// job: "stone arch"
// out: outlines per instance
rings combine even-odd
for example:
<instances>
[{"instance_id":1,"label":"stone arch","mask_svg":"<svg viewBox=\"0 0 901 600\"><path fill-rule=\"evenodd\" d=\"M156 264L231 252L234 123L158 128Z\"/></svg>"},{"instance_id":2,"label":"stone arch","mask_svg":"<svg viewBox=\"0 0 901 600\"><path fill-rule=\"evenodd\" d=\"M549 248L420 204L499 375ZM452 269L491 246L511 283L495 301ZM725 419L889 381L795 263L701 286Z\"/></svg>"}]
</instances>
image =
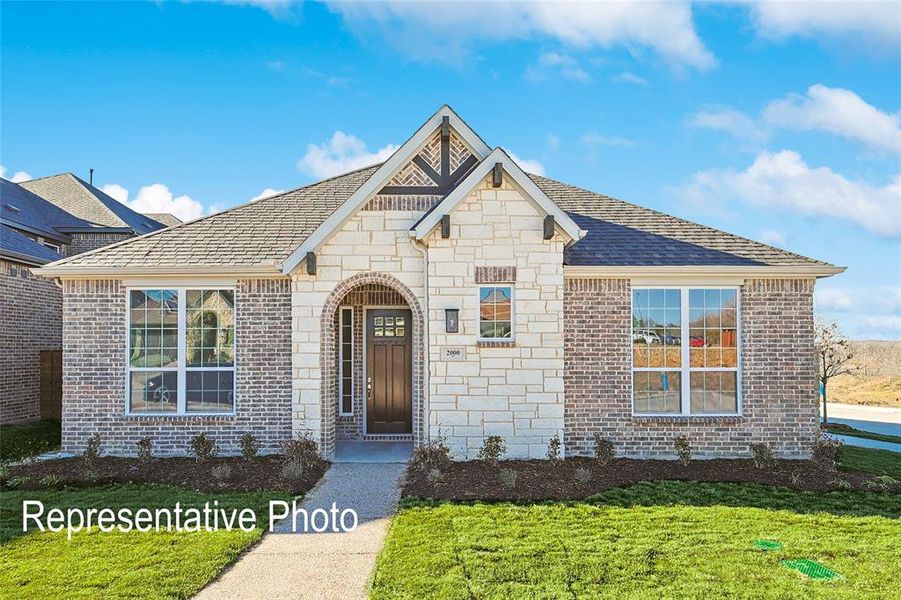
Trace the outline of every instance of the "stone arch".
<instances>
[{"instance_id":1,"label":"stone arch","mask_svg":"<svg viewBox=\"0 0 901 600\"><path fill-rule=\"evenodd\" d=\"M321 419L320 424L320 452L326 458L332 458L336 440L337 386L336 358L338 337L335 325L335 316L340 303L348 293L361 286L375 284L386 286L399 293L411 310L413 320L412 343L413 406L412 425L414 445L419 445L424 438L424 363L425 315L417 298L409 288L393 275L381 272L367 272L354 275L340 282L328 296L322 310L320 320L320 367L321 371L320 394Z\"/></svg>"}]
</instances>

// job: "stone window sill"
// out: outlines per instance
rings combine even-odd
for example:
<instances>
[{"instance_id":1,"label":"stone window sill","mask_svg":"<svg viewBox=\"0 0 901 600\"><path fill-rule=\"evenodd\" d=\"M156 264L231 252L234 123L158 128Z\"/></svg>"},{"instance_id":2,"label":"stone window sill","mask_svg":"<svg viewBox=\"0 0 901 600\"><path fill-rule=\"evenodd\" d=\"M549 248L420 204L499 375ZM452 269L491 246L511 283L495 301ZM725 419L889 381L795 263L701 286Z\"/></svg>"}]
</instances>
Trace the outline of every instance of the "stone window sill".
<instances>
[{"instance_id":1,"label":"stone window sill","mask_svg":"<svg viewBox=\"0 0 901 600\"><path fill-rule=\"evenodd\" d=\"M742 415L722 416L684 415L660 416L644 415L632 415L632 421L640 423L665 423L688 424L741 424L744 420Z\"/></svg>"},{"instance_id":2,"label":"stone window sill","mask_svg":"<svg viewBox=\"0 0 901 600\"><path fill-rule=\"evenodd\" d=\"M516 346L515 341L503 340L477 340L477 347L511 348Z\"/></svg>"}]
</instances>

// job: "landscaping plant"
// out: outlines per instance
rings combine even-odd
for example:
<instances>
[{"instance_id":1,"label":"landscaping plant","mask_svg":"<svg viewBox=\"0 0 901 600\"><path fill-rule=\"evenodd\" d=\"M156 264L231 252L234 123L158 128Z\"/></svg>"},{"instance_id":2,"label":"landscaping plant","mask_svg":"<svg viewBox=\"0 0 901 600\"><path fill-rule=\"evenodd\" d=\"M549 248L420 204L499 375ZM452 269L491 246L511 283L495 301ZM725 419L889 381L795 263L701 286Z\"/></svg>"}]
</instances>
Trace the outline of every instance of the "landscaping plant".
<instances>
[{"instance_id":1,"label":"landscaping plant","mask_svg":"<svg viewBox=\"0 0 901 600\"><path fill-rule=\"evenodd\" d=\"M674 439L674 446L679 460L683 466L687 466L690 463L692 451L690 443L686 436L679 435Z\"/></svg>"},{"instance_id":2,"label":"landscaping plant","mask_svg":"<svg viewBox=\"0 0 901 600\"><path fill-rule=\"evenodd\" d=\"M241 438L240 442L241 454L245 460L251 460L257 456L259 451L259 443L256 437L249 433L245 433Z\"/></svg>"},{"instance_id":3,"label":"landscaping plant","mask_svg":"<svg viewBox=\"0 0 901 600\"><path fill-rule=\"evenodd\" d=\"M478 453L478 459L492 466L496 466L498 462L506 453L506 444L503 437L498 435L491 435L486 437L484 442Z\"/></svg>"},{"instance_id":4,"label":"landscaping plant","mask_svg":"<svg viewBox=\"0 0 901 600\"><path fill-rule=\"evenodd\" d=\"M415 448L411 456L410 463L411 470L422 473L429 473L433 470L437 470L439 473L445 471L451 462L450 451L443 437L440 434L427 443Z\"/></svg>"},{"instance_id":5,"label":"landscaping plant","mask_svg":"<svg viewBox=\"0 0 901 600\"><path fill-rule=\"evenodd\" d=\"M205 433L201 433L191 439L190 444L190 453L196 458L198 462L204 462L216 456L217 452L217 446L214 440L205 435Z\"/></svg>"},{"instance_id":6,"label":"landscaping plant","mask_svg":"<svg viewBox=\"0 0 901 600\"><path fill-rule=\"evenodd\" d=\"M750 443L750 449L754 457L754 463L757 469L772 471L771 470L775 469L776 462L772 451L768 445L764 443Z\"/></svg>"},{"instance_id":7,"label":"landscaping plant","mask_svg":"<svg viewBox=\"0 0 901 600\"><path fill-rule=\"evenodd\" d=\"M86 462L90 463L100 456L102 444L100 434L96 433L88 438L83 456Z\"/></svg>"},{"instance_id":8,"label":"landscaping plant","mask_svg":"<svg viewBox=\"0 0 901 600\"><path fill-rule=\"evenodd\" d=\"M499 475L499 479L502 486L506 489L510 490L515 489L518 475L516 469L505 468L500 470Z\"/></svg>"},{"instance_id":9,"label":"landscaping plant","mask_svg":"<svg viewBox=\"0 0 901 600\"><path fill-rule=\"evenodd\" d=\"M827 469L834 469L840 452L842 448L842 441L831 438L826 435L821 433L814 444L811 459Z\"/></svg>"},{"instance_id":10,"label":"landscaping plant","mask_svg":"<svg viewBox=\"0 0 901 600\"><path fill-rule=\"evenodd\" d=\"M139 440L136 444L138 448L138 461L142 464L148 463L152 458L152 438L149 436L145 436Z\"/></svg>"},{"instance_id":11,"label":"landscaping plant","mask_svg":"<svg viewBox=\"0 0 901 600\"><path fill-rule=\"evenodd\" d=\"M286 464L294 464L301 473L305 473L321 466L323 461L319 454L318 445L308 434L300 438L287 440L282 443L283 452Z\"/></svg>"},{"instance_id":12,"label":"landscaping plant","mask_svg":"<svg viewBox=\"0 0 901 600\"><path fill-rule=\"evenodd\" d=\"M547 452L547 459L554 461L558 461L561 457L561 443L560 438L558 433L555 433L553 437L550 439Z\"/></svg>"},{"instance_id":13,"label":"landscaping plant","mask_svg":"<svg viewBox=\"0 0 901 600\"><path fill-rule=\"evenodd\" d=\"M574 476L577 482L582 485L586 485L590 483L592 478L592 474L590 470L584 467L580 467L575 470Z\"/></svg>"},{"instance_id":14,"label":"landscaping plant","mask_svg":"<svg viewBox=\"0 0 901 600\"><path fill-rule=\"evenodd\" d=\"M612 441L605 438L599 433L594 433L595 449L595 458L602 466L607 464L615 458L615 447Z\"/></svg>"}]
</instances>

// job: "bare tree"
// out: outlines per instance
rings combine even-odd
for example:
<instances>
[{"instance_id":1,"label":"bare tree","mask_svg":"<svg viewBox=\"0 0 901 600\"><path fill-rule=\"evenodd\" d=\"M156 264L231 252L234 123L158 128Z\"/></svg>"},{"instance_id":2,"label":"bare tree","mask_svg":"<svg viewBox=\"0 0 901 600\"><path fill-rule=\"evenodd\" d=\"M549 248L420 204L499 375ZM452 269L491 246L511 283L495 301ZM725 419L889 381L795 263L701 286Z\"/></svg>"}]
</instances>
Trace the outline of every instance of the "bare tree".
<instances>
[{"instance_id":1,"label":"bare tree","mask_svg":"<svg viewBox=\"0 0 901 600\"><path fill-rule=\"evenodd\" d=\"M835 321L818 320L815 324L815 349L817 357L817 378L822 391L823 405L823 423L827 423L827 386L829 381L836 376L853 373L857 368L851 364L854 354L849 340L843 335Z\"/></svg>"}]
</instances>

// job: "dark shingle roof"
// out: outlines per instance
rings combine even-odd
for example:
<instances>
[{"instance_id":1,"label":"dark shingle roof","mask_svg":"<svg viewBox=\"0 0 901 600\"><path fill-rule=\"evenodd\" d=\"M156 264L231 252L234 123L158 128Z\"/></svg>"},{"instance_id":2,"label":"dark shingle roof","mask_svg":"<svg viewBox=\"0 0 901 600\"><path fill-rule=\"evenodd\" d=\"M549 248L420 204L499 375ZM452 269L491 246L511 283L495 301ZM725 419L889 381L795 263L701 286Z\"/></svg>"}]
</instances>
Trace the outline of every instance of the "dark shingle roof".
<instances>
[{"instance_id":1,"label":"dark shingle roof","mask_svg":"<svg viewBox=\"0 0 901 600\"><path fill-rule=\"evenodd\" d=\"M77 217L103 227L128 228L138 234L143 234L162 229L164 225L129 208L100 190L70 173L63 173L20 183L23 187L44 198Z\"/></svg>"},{"instance_id":2,"label":"dark shingle roof","mask_svg":"<svg viewBox=\"0 0 901 600\"><path fill-rule=\"evenodd\" d=\"M380 165L369 167L231 209L221 213L68 259L65 266L109 268L178 267L193 265L233 267L266 266L278 267L297 247L373 174ZM821 262L695 223L543 177L530 175L537 185L589 234L566 250L564 264L581 266L702 265L826 265Z\"/></svg>"},{"instance_id":3,"label":"dark shingle roof","mask_svg":"<svg viewBox=\"0 0 901 600\"><path fill-rule=\"evenodd\" d=\"M0 256L29 264L44 264L61 259L62 255L38 242L20 233L7 225L0 225Z\"/></svg>"},{"instance_id":4,"label":"dark shingle roof","mask_svg":"<svg viewBox=\"0 0 901 600\"><path fill-rule=\"evenodd\" d=\"M169 227L183 223L183 221L174 215L170 213L144 213L146 216L167 227Z\"/></svg>"},{"instance_id":5,"label":"dark shingle roof","mask_svg":"<svg viewBox=\"0 0 901 600\"><path fill-rule=\"evenodd\" d=\"M91 223L72 215L54 204L13 182L0 178L0 218L9 225L34 232L44 236L60 240L68 240L68 237L58 231L56 227L90 227Z\"/></svg>"}]
</instances>

